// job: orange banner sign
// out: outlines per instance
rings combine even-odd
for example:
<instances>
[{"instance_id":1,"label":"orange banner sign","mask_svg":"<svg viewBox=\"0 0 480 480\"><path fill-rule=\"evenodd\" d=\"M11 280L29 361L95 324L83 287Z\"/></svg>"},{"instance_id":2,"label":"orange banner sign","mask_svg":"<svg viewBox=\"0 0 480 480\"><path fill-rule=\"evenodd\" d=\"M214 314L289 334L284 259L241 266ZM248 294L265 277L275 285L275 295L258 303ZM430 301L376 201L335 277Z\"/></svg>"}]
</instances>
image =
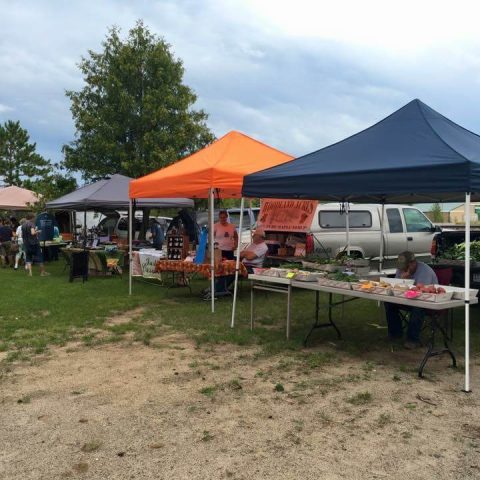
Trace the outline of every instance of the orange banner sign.
<instances>
[{"instance_id":1,"label":"orange banner sign","mask_svg":"<svg viewBox=\"0 0 480 480\"><path fill-rule=\"evenodd\" d=\"M259 225L265 230L301 232L306 231L310 228L316 209L318 202L310 200L293 200L271 199L262 199L260 212L258 218Z\"/></svg>"}]
</instances>

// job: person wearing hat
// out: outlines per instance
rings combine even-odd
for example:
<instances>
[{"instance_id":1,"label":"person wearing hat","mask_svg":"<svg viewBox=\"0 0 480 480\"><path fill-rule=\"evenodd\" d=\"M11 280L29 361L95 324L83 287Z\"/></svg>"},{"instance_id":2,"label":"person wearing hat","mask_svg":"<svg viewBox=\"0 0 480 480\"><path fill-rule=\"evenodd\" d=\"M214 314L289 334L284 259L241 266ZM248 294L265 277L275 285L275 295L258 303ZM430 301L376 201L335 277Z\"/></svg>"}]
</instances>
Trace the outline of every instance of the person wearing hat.
<instances>
[{"instance_id":1,"label":"person wearing hat","mask_svg":"<svg viewBox=\"0 0 480 480\"><path fill-rule=\"evenodd\" d=\"M257 267L262 267L265 257L268 251L267 243L266 245L265 240L265 233L263 229L258 228L253 232L252 241L245 249L240 252L240 258L249 272L252 273L252 268Z\"/></svg>"},{"instance_id":2,"label":"person wearing hat","mask_svg":"<svg viewBox=\"0 0 480 480\"><path fill-rule=\"evenodd\" d=\"M249 273L253 273L253 268L262 267L266 255L268 251L268 248L265 242L265 234L262 228L258 228L253 232L252 241L245 249L240 252L240 259ZM218 277L215 286L215 295L221 296L230 295L229 286L234 282L235 276L233 275ZM207 300L211 299L211 294L208 290L203 298Z\"/></svg>"},{"instance_id":3,"label":"person wearing hat","mask_svg":"<svg viewBox=\"0 0 480 480\"><path fill-rule=\"evenodd\" d=\"M409 311L410 315L407 332L405 348L412 349L421 346L420 339L420 333L424 320L425 312L424 308L412 307L392 303L384 302L385 307L389 338L394 339L399 339L403 337L402 319L400 315L400 310ZM423 262L417 261L413 252L406 251L399 254L397 261L397 269L395 278L408 279L413 279L415 285L420 284L429 285L434 284L438 284L438 279L433 269Z\"/></svg>"}]
</instances>

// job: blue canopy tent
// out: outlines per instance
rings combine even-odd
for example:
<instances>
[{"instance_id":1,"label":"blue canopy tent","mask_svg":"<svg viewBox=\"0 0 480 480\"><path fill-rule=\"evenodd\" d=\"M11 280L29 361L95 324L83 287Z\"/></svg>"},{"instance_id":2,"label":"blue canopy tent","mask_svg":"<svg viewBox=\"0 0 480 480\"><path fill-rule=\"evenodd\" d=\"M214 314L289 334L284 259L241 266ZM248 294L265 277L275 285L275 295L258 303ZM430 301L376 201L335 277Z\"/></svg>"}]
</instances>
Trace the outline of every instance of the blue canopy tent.
<instances>
[{"instance_id":1,"label":"blue canopy tent","mask_svg":"<svg viewBox=\"0 0 480 480\"><path fill-rule=\"evenodd\" d=\"M463 200L466 192L480 192L480 137L449 120L419 100L414 100L371 127L337 143L278 166L245 176L242 194L249 197L299 198L341 201L387 201L391 203L412 202L448 201Z\"/></svg>"},{"instance_id":2,"label":"blue canopy tent","mask_svg":"<svg viewBox=\"0 0 480 480\"><path fill-rule=\"evenodd\" d=\"M465 200L466 224L466 258L470 258L470 200L480 198L480 137L443 116L422 102L416 99L371 127L335 144L295 159L284 164L249 175L244 178L243 197L299 198L347 202L409 203L418 202L457 201ZM469 392L469 309L470 263L465 261L465 390Z\"/></svg>"}]
</instances>

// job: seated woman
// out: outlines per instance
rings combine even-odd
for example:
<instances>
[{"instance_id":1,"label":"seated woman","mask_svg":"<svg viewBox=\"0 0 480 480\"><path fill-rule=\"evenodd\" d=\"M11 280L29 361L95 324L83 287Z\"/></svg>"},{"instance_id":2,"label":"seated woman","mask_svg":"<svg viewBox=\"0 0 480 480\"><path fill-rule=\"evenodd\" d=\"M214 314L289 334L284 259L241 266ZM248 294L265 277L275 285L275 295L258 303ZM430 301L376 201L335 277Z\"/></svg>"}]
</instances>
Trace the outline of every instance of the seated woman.
<instances>
[{"instance_id":1,"label":"seated woman","mask_svg":"<svg viewBox=\"0 0 480 480\"><path fill-rule=\"evenodd\" d=\"M266 255L268 251L267 245L265 242L265 234L262 228L257 228L253 234L252 242L245 249L240 252L240 258L249 273L253 273L253 268L262 267ZM228 289L235 279L235 275L229 275L217 277L215 284L215 296L221 296L230 295L230 291ZM204 300L208 300L211 299L211 292L209 291L204 295Z\"/></svg>"}]
</instances>

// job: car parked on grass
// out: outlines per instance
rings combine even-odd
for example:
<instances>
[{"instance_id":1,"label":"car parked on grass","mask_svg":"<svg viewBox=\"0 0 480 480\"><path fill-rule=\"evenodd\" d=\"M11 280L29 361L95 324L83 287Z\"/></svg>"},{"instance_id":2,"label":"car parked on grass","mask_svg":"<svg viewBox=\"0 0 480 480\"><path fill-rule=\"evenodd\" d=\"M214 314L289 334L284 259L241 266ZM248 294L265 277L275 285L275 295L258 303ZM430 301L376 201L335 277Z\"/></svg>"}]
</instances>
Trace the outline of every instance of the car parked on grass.
<instances>
[{"instance_id":1,"label":"car parked on grass","mask_svg":"<svg viewBox=\"0 0 480 480\"><path fill-rule=\"evenodd\" d=\"M110 212L105 214L98 224L97 228L99 235L103 235L111 237L114 236L121 239L128 239L128 216L129 215L117 212ZM134 229L135 233L134 238L138 239L142 224L142 213L138 212L135 217L134 222ZM159 217L151 216L150 219L154 219L161 225L165 233L169 224L172 219L171 217Z\"/></svg>"}]
</instances>

